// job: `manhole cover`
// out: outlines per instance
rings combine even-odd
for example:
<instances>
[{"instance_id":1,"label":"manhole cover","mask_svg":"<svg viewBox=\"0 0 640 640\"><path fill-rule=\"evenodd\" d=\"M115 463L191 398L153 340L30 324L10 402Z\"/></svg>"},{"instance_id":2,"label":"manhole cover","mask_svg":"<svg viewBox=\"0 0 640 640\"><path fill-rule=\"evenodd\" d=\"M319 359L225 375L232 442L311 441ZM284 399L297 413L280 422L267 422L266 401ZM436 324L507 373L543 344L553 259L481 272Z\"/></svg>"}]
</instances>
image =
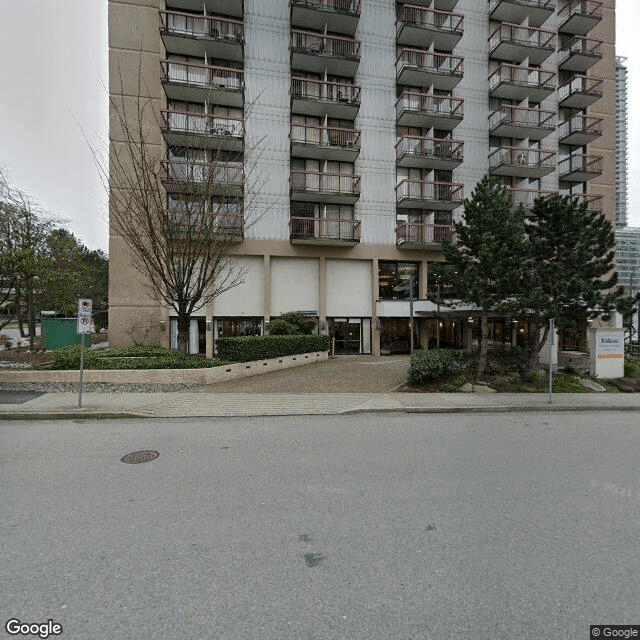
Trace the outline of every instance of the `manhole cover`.
<instances>
[{"instance_id":1,"label":"manhole cover","mask_svg":"<svg viewBox=\"0 0 640 640\"><path fill-rule=\"evenodd\" d=\"M159 456L159 452L155 451L144 450L127 454L121 458L121 462L131 464L135 464L148 462L154 460Z\"/></svg>"}]
</instances>

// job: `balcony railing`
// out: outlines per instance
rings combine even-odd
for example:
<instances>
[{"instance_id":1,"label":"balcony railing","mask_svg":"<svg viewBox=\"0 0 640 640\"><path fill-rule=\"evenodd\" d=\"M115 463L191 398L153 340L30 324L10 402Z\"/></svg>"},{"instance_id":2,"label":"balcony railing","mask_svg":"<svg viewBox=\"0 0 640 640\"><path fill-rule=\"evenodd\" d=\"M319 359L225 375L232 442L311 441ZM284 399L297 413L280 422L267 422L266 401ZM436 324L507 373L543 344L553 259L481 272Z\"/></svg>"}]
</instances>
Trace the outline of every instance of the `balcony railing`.
<instances>
[{"instance_id":1,"label":"balcony railing","mask_svg":"<svg viewBox=\"0 0 640 640\"><path fill-rule=\"evenodd\" d=\"M528 56L531 63L538 64L548 57L555 49L557 40L556 32L534 27L523 26L506 22L502 22L489 37L489 51L495 53L502 53L499 57L503 56L507 59L512 59L514 50L518 50L522 52L517 58L523 59ZM507 45L504 51L497 51L501 45Z\"/></svg>"},{"instance_id":2,"label":"balcony railing","mask_svg":"<svg viewBox=\"0 0 640 640\"><path fill-rule=\"evenodd\" d=\"M536 198L555 194L555 191L548 191L528 189L511 188L507 187L506 189L507 193L510 197L511 201L514 206L521 205L528 207L532 206Z\"/></svg>"},{"instance_id":3,"label":"balcony railing","mask_svg":"<svg viewBox=\"0 0 640 640\"><path fill-rule=\"evenodd\" d=\"M512 105L501 105L489 115L489 128L492 130L501 124L519 126L525 128L534 127L553 128L553 123L556 113L550 110Z\"/></svg>"},{"instance_id":4,"label":"balcony railing","mask_svg":"<svg viewBox=\"0 0 640 640\"><path fill-rule=\"evenodd\" d=\"M171 159L163 163L166 180L171 181L192 183L196 185L201 183L205 185L218 185L236 188L244 186L244 171L242 162L221 162L211 163L178 159Z\"/></svg>"},{"instance_id":5,"label":"balcony railing","mask_svg":"<svg viewBox=\"0 0 640 640\"><path fill-rule=\"evenodd\" d=\"M558 132L561 141L572 135L581 136L586 136L590 138L595 138L602 135L603 127L603 118L590 117L580 114L578 114L560 124ZM575 143L580 145L580 142Z\"/></svg>"},{"instance_id":6,"label":"balcony railing","mask_svg":"<svg viewBox=\"0 0 640 640\"><path fill-rule=\"evenodd\" d=\"M601 40L589 38L581 36L573 36L566 43L560 46L559 50L561 55L561 59L565 59L574 54L584 54L598 57L602 57L603 41Z\"/></svg>"},{"instance_id":7,"label":"balcony railing","mask_svg":"<svg viewBox=\"0 0 640 640\"><path fill-rule=\"evenodd\" d=\"M591 177L602 173L603 158L600 156L590 156L579 154L575 154L561 160L558 165L558 172L561 179L572 174L577 174Z\"/></svg>"},{"instance_id":8,"label":"balcony railing","mask_svg":"<svg viewBox=\"0 0 640 640\"><path fill-rule=\"evenodd\" d=\"M360 191L360 175L325 172L297 171L291 171L290 187L292 191L304 192L321 193L359 197Z\"/></svg>"},{"instance_id":9,"label":"balcony railing","mask_svg":"<svg viewBox=\"0 0 640 640\"><path fill-rule=\"evenodd\" d=\"M220 240L224 237L231 241L237 242L241 241L244 235L244 218L242 213L210 212L200 212L178 208L167 210L167 219L170 233L178 238L183 237L189 237L203 241L216 239Z\"/></svg>"},{"instance_id":10,"label":"balcony railing","mask_svg":"<svg viewBox=\"0 0 640 640\"><path fill-rule=\"evenodd\" d=\"M297 124L291 124L291 139L292 143L322 147L336 147L356 150L360 148L360 133L358 130L336 127L323 127L315 125Z\"/></svg>"},{"instance_id":11,"label":"balcony railing","mask_svg":"<svg viewBox=\"0 0 640 640\"><path fill-rule=\"evenodd\" d=\"M411 67L426 71L447 74L458 75L462 75L463 71L463 58L459 56L428 52L422 50L403 48L397 59L396 66L399 73L406 67Z\"/></svg>"},{"instance_id":12,"label":"balcony railing","mask_svg":"<svg viewBox=\"0 0 640 640\"><path fill-rule=\"evenodd\" d=\"M403 222L398 225L395 230L396 234L396 245L415 245L419 246L445 242L455 243L457 240L455 228L451 225L412 223Z\"/></svg>"},{"instance_id":13,"label":"balcony railing","mask_svg":"<svg viewBox=\"0 0 640 640\"><path fill-rule=\"evenodd\" d=\"M570 0L558 13L558 18L559 30L584 35L600 21L602 20L603 14L603 2L596 0Z\"/></svg>"},{"instance_id":14,"label":"balcony railing","mask_svg":"<svg viewBox=\"0 0 640 640\"><path fill-rule=\"evenodd\" d=\"M163 120L163 130L175 133L222 136L236 138L241 138L244 134L244 122L242 119L225 117L215 115L198 113L176 110L162 110L161 113Z\"/></svg>"},{"instance_id":15,"label":"balcony railing","mask_svg":"<svg viewBox=\"0 0 640 640\"><path fill-rule=\"evenodd\" d=\"M217 16L208 16L182 12L160 10L161 30L169 34L201 38L211 38L224 41L233 41L239 43L243 43L243 21Z\"/></svg>"},{"instance_id":16,"label":"balcony railing","mask_svg":"<svg viewBox=\"0 0 640 640\"><path fill-rule=\"evenodd\" d=\"M292 38L291 42L292 50L303 53L321 56L336 57L354 60L360 60L361 41L351 38L322 34L294 29L292 29Z\"/></svg>"},{"instance_id":17,"label":"balcony railing","mask_svg":"<svg viewBox=\"0 0 640 640\"><path fill-rule=\"evenodd\" d=\"M603 93L603 79L585 76L574 76L573 78L559 87L558 94L559 103L574 108L584 108L602 97Z\"/></svg>"},{"instance_id":18,"label":"balcony railing","mask_svg":"<svg viewBox=\"0 0 640 640\"><path fill-rule=\"evenodd\" d=\"M169 60L162 60L161 65L163 73L162 77L163 81L180 83L207 88L213 86L231 90L242 91L244 84L244 70L217 66L196 64L188 62Z\"/></svg>"},{"instance_id":19,"label":"balcony railing","mask_svg":"<svg viewBox=\"0 0 640 640\"><path fill-rule=\"evenodd\" d=\"M490 90L502 82L537 88L545 88L551 90L555 89L555 83L556 73L552 71L537 68L525 67L507 64L502 64L489 76Z\"/></svg>"},{"instance_id":20,"label":"balcony railing","mask_svg":"<svg viewBox=\"0 0 640 640\"><path fill-rule=\"evenodd\" d=\"M553 160L556 154L552 151L533 148L527 148L508 146L503 146L496 149L489 154L489 163L491 167L497 164L510 164L553 167L554 165Z\"/></svg>"},{"instance_id":21,"label":"balcony railing","mask_svg":"<svg viewBox=\"0 0 640 640\"><path fill-rule=\"evenodd\" d=\"M588 194L582 193L584 194L565 194L570 196L571 198L577 200L578 204L587 203L587 209L591 211L602 211L603 207L603 196L594 194Z\"/></svg>"},{"instance_id":22,"label":"balcony railing","mask_svg":"<svg viewBox=\"0 0 640 640\"><path fill-rule=\"evenodd\" d=\"M461 203L463 194L463 184L457 183L422 181L403 179L396 187L396 198L397 202L406 199L422 201L429 201L453 203Z\"/></svg>"},{"instance_id":23,"label":"balcony railing","mask_svg":"<svg viewBox=\"0 0 640 640\"><path fill-rule=\"evenodd\" d=\"M452 49L462 36L463 30L463 15L427 8L410 4L403 4L396 21L396 33L399 43L417 46L428 46L433 42L437 49Z\"/></svg>"},{"instance_id":24,"label":"balcony railing","mask_svg":"<svg viewBox=\"0 0 640 640\"><path fill-rule=\"evenodd\" d=\"M411 136L403 136L396 144L396 159L406 156L423 157L431 157L462 162L464 145L463 141L438 138Z\"/></svg>"},{"instance_id":25,"label":"balcony railing","mask_svg":"<svg viewBox=\"0 0 640 640\"><path fill-rule=\"evenodd\" d=\"M343 104L347 103L354 104L360 104L360 99L361 87L358 85L345 83L316 80L293 76L292 81L292 97L297 98L316 100L325 100Z\"/></svg>"},{"instance_id":26,"label":"balcony railing","mask_svg":"<svg viewBox=\"0 0 640 640\"><path fill-rule=\"evenodd\" d=\"M296 217L290 217L290 237L292 240L319 241L330 241L352 243L356 243L360 241L361 228L361 220L355 220L336 219L326 218L318 218Z\"/></svg>"},{"instance_id":27,"label":"balcony railing","mask_svg":"<svg viewBox=\"0 0 640 640\"><path fill-rule=\"evenodd\" d=\"M463 119L463 99L447 96L443 96L407 91L404 90L396 102L396 116L399 117L405 111L410 111L426 114L437 117Z\"/></svg>"},{"instance_id":28,"label":"balcony railing","mask_svg":"<svg viewBox=\"0 0 640 640\"><path fill-rule=\"evenodd\" d=\"M300 7L340 13L350 13L359 15L361 11L361 0L291 0L291 6Z\"/></svg>"}]
</instances>

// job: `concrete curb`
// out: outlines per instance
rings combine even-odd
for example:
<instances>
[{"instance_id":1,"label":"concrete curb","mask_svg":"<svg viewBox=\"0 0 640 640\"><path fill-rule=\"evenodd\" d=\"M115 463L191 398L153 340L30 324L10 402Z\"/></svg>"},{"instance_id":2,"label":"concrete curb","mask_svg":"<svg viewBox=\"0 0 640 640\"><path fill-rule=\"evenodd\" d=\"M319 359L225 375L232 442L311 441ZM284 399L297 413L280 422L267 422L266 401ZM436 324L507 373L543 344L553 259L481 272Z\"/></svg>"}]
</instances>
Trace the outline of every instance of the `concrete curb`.
<instances>
[{"instance_id":1,"label":"concrete curb","mask_svg":"<svg viewBox=\"0 0 640 640\"><path fill-rule=\"evenodd\" d=\"M319 416L354 415L372 413L428 413L432 414L475 413L538 412L552 411L557 412L600 411L640 411L640 406L630 406L608 405L596 406L574 405L513 405L446 407L442 406L430 407L417 407L377 408L373 407L349 409L337 412L317 413L309 413L291 412L285 409L277 413L270 412L267 416ZM142 414L130 411L100 411L79 409L75 411L34 411L30 412L0 411L0 421L72 420L77 419L89 420L128 419L175 419L175 416L154 415ZM204 415L189 415L189 419L232 417L266 417L267 414L262 413L229 415L229 413L220 414L214 412Z\"/></svg>"}]
</instances>

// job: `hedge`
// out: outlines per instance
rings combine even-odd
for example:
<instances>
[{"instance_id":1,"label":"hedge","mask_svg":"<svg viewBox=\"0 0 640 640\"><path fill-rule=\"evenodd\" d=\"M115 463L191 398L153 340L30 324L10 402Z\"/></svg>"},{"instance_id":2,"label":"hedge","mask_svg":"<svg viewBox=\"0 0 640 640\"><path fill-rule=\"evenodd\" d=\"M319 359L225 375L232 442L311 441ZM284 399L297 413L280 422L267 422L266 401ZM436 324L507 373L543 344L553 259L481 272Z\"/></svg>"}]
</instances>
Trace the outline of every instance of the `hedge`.
<instances>
[{"instance_id":1,"label":"hedge","mask_svg":"<svg viewBox=\"0 0 640 640\"><path fill-rule=\"evenodd\" d=\"M227 361L240 362L246 362L319 351L329 351L330 338L325 335L298 335L279 335L257 336L229 337L219 338L216 342L217 350L219 357Z\"/></svg>"},{"instance_id":2,"label":"hedge","mask_svg":"<svg viewBox=\"0 0 640 640\"><path fill-rule=\"evenodd\" d=\"M206 359L193 355L185 355L176 350L157 347L134 346L130 347L99 350L84 348L84 368L88 370L116 370L139 369L182 369L205 368L219 366L227 363L218 359ZM80 353L81 349L79 344L54 350L52 354L54 358L52 369L57 370L77 370L80 366Z\"/></svg>"}]
</instances>

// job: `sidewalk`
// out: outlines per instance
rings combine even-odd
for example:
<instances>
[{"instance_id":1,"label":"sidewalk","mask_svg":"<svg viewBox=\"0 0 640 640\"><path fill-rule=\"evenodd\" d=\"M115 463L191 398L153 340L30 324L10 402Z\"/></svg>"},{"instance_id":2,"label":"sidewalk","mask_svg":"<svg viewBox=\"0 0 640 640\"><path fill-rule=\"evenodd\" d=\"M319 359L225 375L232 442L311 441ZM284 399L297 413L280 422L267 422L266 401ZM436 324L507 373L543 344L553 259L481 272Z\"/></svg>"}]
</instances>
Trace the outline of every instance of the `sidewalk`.
<instances>
[{"instance_id":1,"label":"sidewalk","mask_svg":"<svg viewBox=\"0 0 640 640\"><path fill-rule=\"evenodd\" d=\"M162 418L301 415L339 415L375 412L412 412L437 413L531 411L640 410L640 394L614 394L600 393L554 394L552 405L548 401L548 394L468 393L226 393L213 394L195 391L183 391L170 393L84 393L82 408L78 408L78 393L47 393L25 401L0 405L0 420L142 418Z\"/></svg>"}]
</instances>

